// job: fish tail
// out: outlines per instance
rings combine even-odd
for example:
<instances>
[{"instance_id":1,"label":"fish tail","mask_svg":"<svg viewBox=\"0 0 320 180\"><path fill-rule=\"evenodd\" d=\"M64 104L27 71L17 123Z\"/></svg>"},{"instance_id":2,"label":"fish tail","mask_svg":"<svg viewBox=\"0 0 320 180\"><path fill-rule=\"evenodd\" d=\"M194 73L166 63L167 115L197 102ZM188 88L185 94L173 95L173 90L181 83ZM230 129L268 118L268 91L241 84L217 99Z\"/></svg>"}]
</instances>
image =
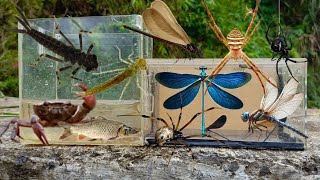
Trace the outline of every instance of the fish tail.
<instances>
[{"instance_id":1,"label":"fish tail","mask_svg":"<svg viewBox=\"0 0 320 180\"><path fill-rule=\"evenodd\" d=\"M63 139L72 135L71 130L71 125L69 123L63 122L58 122L58 125L63 128L64 128L64 132L61 134L59 139Z\"/></svg>"}]
</instances>

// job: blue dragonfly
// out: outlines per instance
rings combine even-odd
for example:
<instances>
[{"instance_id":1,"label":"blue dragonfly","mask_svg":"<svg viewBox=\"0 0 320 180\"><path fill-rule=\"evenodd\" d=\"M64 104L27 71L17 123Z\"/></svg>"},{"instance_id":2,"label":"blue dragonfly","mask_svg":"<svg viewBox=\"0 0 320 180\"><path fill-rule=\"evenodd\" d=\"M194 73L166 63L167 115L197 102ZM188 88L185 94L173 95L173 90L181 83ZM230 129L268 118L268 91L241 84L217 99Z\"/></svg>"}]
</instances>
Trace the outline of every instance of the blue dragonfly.
<instances>
[{"instance_id":1,"label":"blue dragonfly","mask_svg":"<svg viewBox=\"0 0 320 180\"><path fill-rule=\"evenodd\" d=\"M164 86L173 89L178 89L186 87L185 89L168 98L162 105L167 109L178 109L184 107L188 105L194 100L198 93L201 85L202 89L202 134L205 135L205 128L204 113L203 113L205 106L204 101L205 89L204 84L208 89L209 95L216 103L222 107L229 109L242 109L243 105L242 101L238 98L222 89L220 87L229 89L233 89L238 88L248 83L251 79L251 74L244 72L238 72L226 74L218 74L214 79L213 83L209 86L207 85L213 80L210 78L204 82L207 76L206 72L207 68L206 66L198 67L201 71L199 75L191 74L181 74L170 72L161 72L156 74L155 77L158 82Z\"/></svg>"}]
</instances>

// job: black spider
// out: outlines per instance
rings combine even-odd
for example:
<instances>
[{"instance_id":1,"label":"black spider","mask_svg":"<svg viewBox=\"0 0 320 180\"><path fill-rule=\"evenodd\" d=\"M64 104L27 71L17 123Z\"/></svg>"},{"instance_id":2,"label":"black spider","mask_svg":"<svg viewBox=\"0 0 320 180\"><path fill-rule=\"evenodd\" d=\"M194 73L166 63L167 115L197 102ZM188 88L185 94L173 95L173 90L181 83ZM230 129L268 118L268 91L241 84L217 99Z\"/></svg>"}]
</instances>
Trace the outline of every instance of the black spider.
<instances>
[{"instance_id":1,"label":"black spider","mask_svg":"<svg viewBox=\"0 0 320 180\"><path fill-rule=\"evenodd\" d=\"M293 75L287 63L287 61L290 61L294 63L302 63L307 61L296 61L289 58L289 52L292 48L292 44L290 41L290 48L289 46L286 39L285 34L284 34L280 25L281 24L278 24L279 30L279 32L276 38L271 41L270 40L268 36L268 34L270 27L273 23L271 23L268 28L266 34L266 38L268 42L271 46L271 48L274 53L274 54L271 60L277 60L274 58L278 55L279 55L279 59L278 57L276 65L277 74L280 80L280 78L278 66L279 61L283 58L284 58L286 65L291 76L298 82L298 81Z\"/></svg>"}]
</instances>

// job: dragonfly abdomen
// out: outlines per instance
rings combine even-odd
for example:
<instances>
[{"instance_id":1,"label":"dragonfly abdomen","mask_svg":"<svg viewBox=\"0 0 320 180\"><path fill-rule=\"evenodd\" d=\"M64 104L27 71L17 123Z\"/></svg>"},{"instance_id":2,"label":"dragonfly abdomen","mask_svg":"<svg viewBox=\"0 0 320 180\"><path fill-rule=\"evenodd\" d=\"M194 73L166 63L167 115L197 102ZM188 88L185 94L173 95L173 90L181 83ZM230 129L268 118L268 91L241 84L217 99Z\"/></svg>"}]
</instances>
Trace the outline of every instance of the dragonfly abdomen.
<instances>
[{"instance_id":1,"label":"dragonfly abdomen","mask_svg":"<svg viewBox=\"0 0 320 180\"><path fill-rule=\"evenodd\" d=\"M32 29L27 31L27 34L30 36L39 43L51 51L63 57L66 57L68 53L69 54L70 54L70 50L72 51L76 50L67 45L52 37L42 33L34 29ZM69 52L66 52L67 51Z\"/></svg>"},{"instance_id":2,"label":"dragonfly abdomen","mask_svg":"<svg viewBox=\"0 0 320 180\"><path fill-rule=\"evenodd\" d=\"M304 137L304 138L308 138L309 137L297 129L283 122L278 120L273 117L271 117L267 119L271 122L275 122L282 126L287 128L291 130Z\"/></svg>"}]
</instances>

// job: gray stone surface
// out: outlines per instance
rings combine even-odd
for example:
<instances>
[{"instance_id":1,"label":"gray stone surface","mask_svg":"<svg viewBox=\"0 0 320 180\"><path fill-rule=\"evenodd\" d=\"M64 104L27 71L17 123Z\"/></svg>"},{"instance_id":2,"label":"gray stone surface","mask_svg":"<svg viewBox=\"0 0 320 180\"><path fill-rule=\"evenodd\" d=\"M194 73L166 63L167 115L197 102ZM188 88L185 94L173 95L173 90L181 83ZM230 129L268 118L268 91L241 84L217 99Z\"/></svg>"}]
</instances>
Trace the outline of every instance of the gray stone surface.
<instances>
[{"instance_id":1,"label":"gray stone surface","mask_svg":"<svg viewBox=\"0 0 320 180\"><path fill-rule=\"evenodd\" d=\"M319 131L320 127L320 110L308 110L309 115L308 118L307 127L309 136L307 149L302 151L257 150L191 147L195 159L193 160L190 152L184 147L173 148L167 147L156 148L142 147L97 146L26 146L10 141L10 133L6 133L2 139L3 143L0 146L0 179L100 179L242 179L289 179L293 180L298 179L320 179L320 135ZM172 151L175 154L169 159Z\"/></svg>"}]
</instances>

